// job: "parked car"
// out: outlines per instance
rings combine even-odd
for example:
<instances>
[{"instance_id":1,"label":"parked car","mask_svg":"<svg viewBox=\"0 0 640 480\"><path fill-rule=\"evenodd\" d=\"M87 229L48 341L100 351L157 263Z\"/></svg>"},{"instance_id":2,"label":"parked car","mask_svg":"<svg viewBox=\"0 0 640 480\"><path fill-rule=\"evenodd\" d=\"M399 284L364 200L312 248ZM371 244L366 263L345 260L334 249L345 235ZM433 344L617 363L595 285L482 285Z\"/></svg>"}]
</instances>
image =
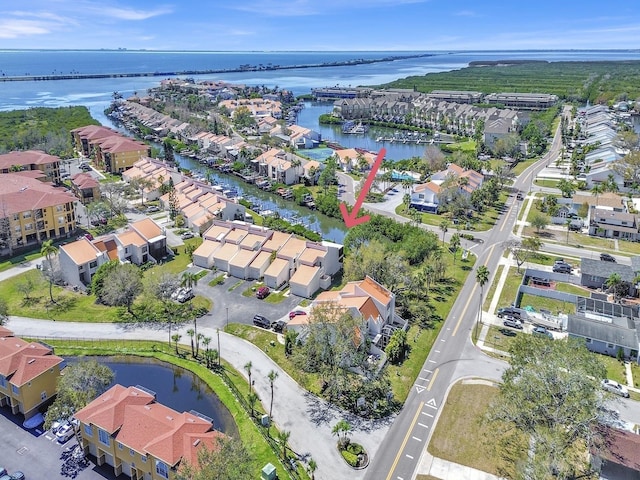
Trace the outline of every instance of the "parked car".
<instances>
[{"instance_id":1,"label":"parked car","mask_svg":"<svg viewBox=\"0 0 640 480\"><path fill-rule=\"evenodd\" d=\"M189 239L194 238L194 233L191 231L187 231L183 233L182 232L181 237L183 239Z\"/></svg>"},{"instance_id":2,"label":"parked car","mask_svg":"<svg viewBox=\"0 0 640 480\"><path fill-rule=\"evenodd\" d=\"M181 303L183 303L193 298L194 298L195 294L191 288L181 288L180 291L176 297L176 300Z\"/></svg>"},{"instance_id":3,"label":"parked car","mask_svg":"<svg viewBox=\"0 0 640 480\"><path fill-rule=\"evenodd\" d=\"M291 311L289 314L289 318L290 320L297 316L304 315L308 314L304 311L300 310L294 310L296 311Z\"/></svg>"},{"instance_id":4,"label":"parked car","mask_svg":"<svg viewBox=\"0 0 640 480\"><path fill-rule=\"evenodd\" d=\"M257 289L256 293L256 297L259 299L263 299L267 297L270 293L270 289L266 286L262 286Z\"/></svg>"},{"instance_id":5,"label":"parked car","mask_svg":"<svg viewBox=\"0 0 640 480\"><path fill-rule=\"evenodd\" d=\"M80 164L80 169L86 172L91 170L92 169L90 165L86 163Z\"/></svg>"},{"instance_id":6,"label":"parked car","mask_svg":"<svg viewBox=\"0 0 640 480\"><path fill-rule=\"evenodd\" d=\"M612 255L611 255L607 253L601 253L600 255L600 259L601 261L614 262L615 264L616 260Z\"/></svg>"},{"instance_id":7,"label":"parked car","mask_svg":"<svg viewBox=\"0 0 640 480\"><path fill-rule=\"evenodd\" d=\"M58 419L53 422L51 426L51 433L56 434L59 429L69 421L62 419Z\"/></svg>"},{"instance_id":8,"label":"parked car","mask_svg":"<svg viewBox=\"0 0 640 480\"><path fill-rule=\"evenodd\" d=\"M64 443L74 436L74 431L72 423L67 422L58 429L56 433L56 438L59 443Z\"/></svg>"},{"instance_id":9,"label":"parked car","mask_svg":"<svg viewBox=\"0 0 640 480\"><path fill-rule=\"evenodd\" d=\"M271 324L269 320L265 317L261 315L256 314L253 318L253 324L260 327L265 328L270 328Z\"/></svg>"},{"instance_id":10,"label":"parked car","mask_svg":"<svg viewBox=\"0 0 640 480\"><path fill-rule=\"evenodd\" d=\"M146 213L153 213L161 211L159 210L161 209L157 206L152 205L148 207L147 206Z\"/></svg>"},{"instance_id":11,"label":"parked car","mask_svg":"<svg viewBox=\"0 0 640 480\"><path fill-rule=\"evenodd\" d=\"M0 475L0 480L12 480L12 477L10 475L6 474L1 476Z\"/></svg>"},{"instance_id":12,"label":"parked car","mask_svg":"<svg viewBox=\"0 0 640 480\"><path fill-rule=\"evenodd\" d=\"M541 326L536 326L533 330L533 334L535 335L544 336L552 340L554 338L552 334L545 327Z\"/></svg>"},{"instance_id":13,"label":"parked car","mask_svg":"<svg viewBox=\"0 0 640 480\"><path fill-rule=\"evenodd\" d=\"M523 200L524 198L523 194L521 193L523 192L518 192L516 196L517 200Z\"/></svg>"},{"instance_id":14,"label":"parked car","mask_svg":"<svg viewBox=\"0 0 640 480\"><path fill-rule=\"evenodd\" d=\"M508 316L504 317L503 324L505 326L518 329L523 329L523 325L521 321L513 317L514 316L506 315Z\"/></svg>"},{"instance_id":15,"label":"parked car","mask_svg":"<svg viewBox=\"0 0 640 480\"><path fill-rule=\"evenodd\" d=\"M498 318L502 318L508 315L514 317L515 319L522 320L522 314L520 309L513 307L503 307L498 309L497 314Z\"/></svg>"},{"instance_id":16,"label":"parked car","mask_svg":"<svg viewBox=\"0 0 640 480\"><path fill-rule=\"evenodd\" d=\"M25 480L25 476L23 472L19 471L17 471L10 475L11 480Z\"/></svg>"},{"instance_id":17,"label":"parked car","mask_svg":"<svg viewBox=\"0 0 640 480\"><path fill-rule=\"evenodd\" d=\"M287 322L283 320L279 320L271 323L271 327L274 331L279 333L283 332L287 324Z\"/></svg>"},{"instance_id":18,"label":"parked car","mask_svg":"<svg viewBox=\"0 0 640 480\"><path fill-rule=\"evenodd\" d=\"M571 273L573 269L571 265L565 262L559 262L557 261L554 265L552 270L556 273Z\"/></svg>"},{"instance_id":19,"label":"parked car","mask_svg":"<svg viewBox=\"0 0 640 480\"><path fill-rule=\"evenodd\" d=\"M629 393L628 389L624 386L613 380L609 379L602 379L601 384L602 388L617 395L624 396L622 397L629 398Z\"/></svg>"}]
</instances>

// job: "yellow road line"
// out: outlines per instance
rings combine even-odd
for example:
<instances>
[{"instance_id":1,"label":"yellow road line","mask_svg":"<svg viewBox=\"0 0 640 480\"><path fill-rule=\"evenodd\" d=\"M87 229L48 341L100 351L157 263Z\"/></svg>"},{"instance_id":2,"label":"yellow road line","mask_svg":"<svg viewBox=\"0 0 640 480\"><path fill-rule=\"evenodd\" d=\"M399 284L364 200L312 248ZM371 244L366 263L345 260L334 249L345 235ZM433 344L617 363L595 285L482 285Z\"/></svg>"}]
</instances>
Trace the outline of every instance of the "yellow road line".
<instances>
[{"instance_id":1,"label":"yellow road line","mask_svg":"<svg viewBox=\"0 0 640 480\"><path fill-rule=\"evenodd\" d=\"M386 480L390 480L396 467L402 453L405 447L411 433L416 423L420 413L424 405L424 402L420 402L420 404L417 410L413 420L409 428L402 444L394 461L386 479Z\"/></svg>"},{"instance_id":2,"label":"yellow road line","mask_svg":"<svg viewBox=\"0 0 640 480\"><path fill-rule=\"evenodd\" d=\"M439 368L436 368L433 374L428 386L427 387L427 391L430 391L435 380L439 372Z\"/></svg>"},{"instance_id":3,"label":"yellow road line","mask_svg":"<svg viewBox=\"0 0 640 480\"><path fill-rule=\"evenodd\" d=\"M474 296L475 291L478 286L477 282L473 288L468 300L465 305L458 321L453 331L452 336L455 336L462 321L466 314L466 312ZM488 258L490 258L496 245L494 244L489 251Z\"/></svg>"},{"instance_id":4,"label":"yellow road line","mask_svg":"<svg viewBox=\"0 0 640 480\"><path fill-rule=\"evenodd\" d=\"M507 224L514 206L517 204L513 202L507 213L503 218L503 221L502 226L499 231L503 231ZM516 202L518 201L517 199Z\"/></svg>"}]
</instances>

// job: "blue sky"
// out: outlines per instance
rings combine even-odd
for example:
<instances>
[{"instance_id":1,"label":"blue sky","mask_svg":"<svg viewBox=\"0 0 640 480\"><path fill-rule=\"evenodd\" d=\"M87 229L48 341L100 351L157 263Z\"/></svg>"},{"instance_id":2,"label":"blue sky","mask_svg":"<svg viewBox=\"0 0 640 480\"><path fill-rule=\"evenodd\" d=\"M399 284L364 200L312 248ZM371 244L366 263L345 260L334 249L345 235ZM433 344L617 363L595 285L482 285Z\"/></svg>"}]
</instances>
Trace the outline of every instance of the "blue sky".
<instances>
[{"instance_id":1,"label":"blue sky","mask_svg":"<svg viewBox=\"0 0 640 480\"><path fill-rule=\"evenodd\" d=\"M640 17L635 0L540 0L518 1L494 0L233 0L176 0L170 2L143 0L23 0L0 2L0 48L114 48L174 50L472 50L640 48Z\"/></svg>"}]
</instances>

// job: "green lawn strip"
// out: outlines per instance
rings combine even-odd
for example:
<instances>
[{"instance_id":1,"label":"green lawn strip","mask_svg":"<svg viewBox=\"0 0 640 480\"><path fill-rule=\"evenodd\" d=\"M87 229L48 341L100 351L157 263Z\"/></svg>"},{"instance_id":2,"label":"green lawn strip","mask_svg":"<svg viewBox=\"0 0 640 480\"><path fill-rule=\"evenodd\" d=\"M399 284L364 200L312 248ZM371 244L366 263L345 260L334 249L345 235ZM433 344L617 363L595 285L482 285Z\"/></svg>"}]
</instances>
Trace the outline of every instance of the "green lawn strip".
<instances>
[{"instance_id":1,"label":"green lawn strip","mask_svg":"<svg viewBox=\"0 0 640 480\"><path fill-rule=\"evenodd\" d=\"M534 184L542 187L553 188L557 188L557 186L559 182L559 180L551 179L546 179L536 178L538 179L534 180Z\"/></svg>"},{"instance_id":2,"label":"green lawn strip","mask_svg":"<svg viewBox=\"0 0 640 480\"><path fill-rule=\"evenodd\" d=\"M225 279L225 274L223 273L217 276L208 283L209 286L215 286L219 284L224 283Z\"/></svg>"},{"instance_id":3,"label":"green lawn strip","mask_svg":"<svg viewBox=\"0 0 640 480\"><path fill-rule=\"evenodd\" d=\"M575 313L576 309L575 304L568 302L564 302L560 300L552 299L529 294L523 294L520 307L532 306L537 311L546 310L554 314L560 313L571 314Z\"/></svg>"},{"instance_id":4,"label":"green lawn strip","mask_svg":"<svg viewBox=\"0 0 640 480\"><path fill-rule=\"evenodd\" d=\"M507 275L505 283L500 294L499 300L497 306L497 308L509 306L515 301L518 288L522 281L522 273L517 272L516 268L511 267Z\"/></svg>"},{"instance_id":5,"label":"green lawn strip","mask_svg":"<svg viewBox=\"0 0 640 480\"><path fill-rule=\"evenodd\" d=\"M249 298L255 296L255 293L257 289L257 285L253 284L246 289L242 292L242 296ZM229 291L233 290L237 285L233 284L235 285L233 287L229 289Z\"/></svg>"},{"instance_id":6,"label":"green lawn strip","mask_svg":"<svg viewBox=\"0 0 640 480\"><path fill-rule=\"evenodd\" d=\"M288 291L288 289L287 289L280 291L276 292L272 292L264 299L266 303L275 304L282 302L287 297L285 296Z\"/></svg>"},{"instance_id":7,"label":"green lawn strip","mask_svg":"<svg viewBox=\"0 0 640 480\"><path fill-rule=\"evenodd\" d=\"M568 241L568 245L578 248L589 248L600 251L613 251L615 246L614 241L610 239L606 239L575 232L569 232ZM551 242L567 245L567 231L541 230L539 235L534 227L526 226L523 231L523 236L539 236L543 242ZM597 253L592 253L586 250L584 256L597 255ZM627 243L629 242L619 242L619 244Z\"/></svg>"},{"instance_id":8,"label":"green lawn strip","mask_svg":"<svg viewBox=\"0 0 640 480\"><path fill-rule=\"evenodd\" d=\"M76 292L54 285L52 290L54 298L59 305L51 305L48 292L49 285L39 270L29 270L14 277L0 282L0 297L6 300L11 315L34 318L50 319L81 322L115 322L119 321L123 308L117 307L112 307L96 304L94 296ZM35 287L30 296L31 300L25 302L23 294L18 291L19 285L30 280L34 282Z\"/></svg>"},{"instance_id":9,"label":"green lawn strip","mask_svg":"<svg viewBox=\"0 0 640 480\"><path fill-rule=\"evenodd\" d=\"M491 403L498 394L498 387L481 384L464 384L458 383L451 388L428 447L429 453L436 457L506 478L515 478L515 462L508 462L501 456L495 431L490 423L483 421L486 414L489 410ZM510 456L523 460L527 453L527 442L525 436L517 438L515 450L510 452Z\"/></svg>"},{"instance_id":10,"label":"green lawn strip","mask_svg":"<svg viewBox=\"0 0 640 480\"><path fill-rule=\"evenodd\" d=\"M505 265L498 265L497 269L494 276L494 279L491 285L485 295L485 299L483 305L483 310L487 312L492 301L501 275Z\"/></svg>"},{"instance_id":11,"label":"green lawn strip","mask_svg":"<svg viewBox=\"0 0 640 480\"><path fill-rule=\"evenodd\" d=\"M256 472L260 472L266 462L278 466L278 475L284 478L291 478L282 464L279 456L270 446L250 417L250 416L239 403L234 394L221 377L209 370L204 366L190 359L177 357L174 352L168 353L157 350L170 350L167 345L160 342L140 341L91 341L85 343L74 341L47 340L56 350L56 354L64 356L98 355L105 356L129 354L142 357L151 357L191 371L204 381L215 393L232 415L236 423L242 443L255 456L254 467ZM239 392L249 392L249 385L242 375L224 361L223 368L228 377L236 387ZM275 437L277 429L271 428L271 434ZM256 403L258 415L260 405Z\"/></svg>"},{"instance_id":12,"label":"green lawn strip","mask_svg":"<svg viewBox=\"0 0 640 480\"><path fill-rule=\"evenodd\" d=\"M523 335L525 334L521 331L502 326L490 325L484 341L484 345L502 352L508 352L511 344L517 335ZM516 335L512 336L505 335L499 330L506 329L515 333Z\"/></svg>"},{"instance_id":13,"label":"green lawn strip","mask_svg":"<svg viewBox=\"0 0 640 480\"><path fill-rule=\"evenodd\" d=\"M555 261L559 260L564 257L555 256L555 255L539 251L532 257L530 262L526 262L530 264L534 263L539 265L552 266L554 265ZM571 263L571 259L564 259L569 263Z\"/></svg>"},{"instance_id":14,"label":"green lawn strip","mask_svg":"<svg viewBox=\"0 0 640 480\"><path fill-rule=\"evenodd\" d=\"M558 282L555 288L555 290L582 296L590 297L590 290L573 284L568 283Z\"/></svg>"},{"instance_id":15,"label":"green lawn strip","mask_svg":"<svg viewBox=\"0 0 640 480\"><path fill-rule=\"evenodd\" d=\"M0 262L0 272L18 266L24 262L28 262L37 259L41 257L40 250L14 256L7 260Z\"/></svg>"},{"instance_id":16,"label":"green lawn strip","mask_svg":"<svg viewBox=\"0 0 640 480\"><path fill-rule=\"evenodd\" d=\"M202 296L198 295L193 298L192 302L192 306L196 309L202 309L207 311L207 312L211 310L213 303L209 298Z\"/></svg>"},{"instance_id":17,"label":"green lawn strip","mask_svg":"<svg viewBox=\"0 0 640 480\"><path fill-rule=\"evenodd\" d=\"M622 240L618 240L618 247L620 252L629 253L635 255L640 255L640 242L633 242Z\"/></svg>"},{"instance_id":18,"label":"green lawn strip","mask_svg":"<svg viewBox=\"0 0 640 480\"><path fill-rule=\"evenodd\" d=\"M529 201L532 205L530 211L535 209L535 207L533 207L533 202L535 202L535 194L534 192L533 197L533 198L520 201L521 203L518 214L518 221L522 221L524 219L524 215L526 211L527 203ZM517 229L519 225L515 225L514 228Z\"/></svg>"},{"instance_id":19,"label":"green lawn strip","mask_svg":"<svg viewBox=\"0 0 640 480\"><path fill-rule=\"evenodd\" d=\"M623 385L627 385L626 372L625 368L624 363L611 356L594 353L598 358L600 360L605 364L607 373L607 378L614 380L619 383Z\"/></svg>"},{"instance_id":20,"label":"green lawn strip","mask_svg":"<svg viewBox=\"0 0 640 480\"><path fill-rule=\"evenodd\" d=\"M631 367L633 379L634 387L639 388L640 388L640 365L639 365L633 361L631 363Z\"/></svg>"},{"instance_id":21,"label":"green lawn strip","mask_svg":"<svg viewBox=\"0 0 640 480\"><path fill-rule=\"evenodd\" d=\"M303 388L317 395L320 395L320 376L304 372L287 357L284 352L284 345L278 342L277 335L273 332L242 324L231 323L225 328L225 332L232 334L250 342L262 350Z\"/></svg>"},{"instance_id":22,"label":"green lawn strip","mask_svg":"<svg viewBox=\"0 0 640 480\"><path fill-rule=\"evenodd\" d=\"M197 282L198 281L204 277L209 273L209 270L204 270L204 269L195 274L195 278Z\"/></svg>"},{"instance_id":23,"label":"green lawn strip","mask_svg":"<svg viewBox=\"0 0 640 480\"><path fill-rule=\"evenodd\" d=\"M530 158L532 159L527 159L523 161L519 161L511 170L511 172L514 176L518 176L522 174L526 169L535 163L540 159L538 158Z\"/></svg>"}]
</instances>

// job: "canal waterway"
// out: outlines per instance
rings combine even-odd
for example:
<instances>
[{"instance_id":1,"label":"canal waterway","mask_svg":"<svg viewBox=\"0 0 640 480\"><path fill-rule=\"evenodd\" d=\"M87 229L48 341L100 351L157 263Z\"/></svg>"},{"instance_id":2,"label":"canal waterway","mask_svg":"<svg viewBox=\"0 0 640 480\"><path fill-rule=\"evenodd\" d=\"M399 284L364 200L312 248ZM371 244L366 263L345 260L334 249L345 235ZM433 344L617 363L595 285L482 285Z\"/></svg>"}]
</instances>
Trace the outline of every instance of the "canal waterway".
<instances>
[{"instance_id":1,"label":"canal waterway","mask_svg":"<svg viewBox=\"0 0 640 480\"><path fill-rule=\"evenodd\" d=\"M216 394L196 375L186 369L153 359L130 356L118 356L116 357L67 357L67 362L72 364L93 359L106 366L115 372L114 384L119 384L126 387L139 385L156 393L156 401L181 413L194 410L212 419L215 429L237 438L238 433L236 424L231 414L218 398Z\"/></svg>"}]
</instances>

